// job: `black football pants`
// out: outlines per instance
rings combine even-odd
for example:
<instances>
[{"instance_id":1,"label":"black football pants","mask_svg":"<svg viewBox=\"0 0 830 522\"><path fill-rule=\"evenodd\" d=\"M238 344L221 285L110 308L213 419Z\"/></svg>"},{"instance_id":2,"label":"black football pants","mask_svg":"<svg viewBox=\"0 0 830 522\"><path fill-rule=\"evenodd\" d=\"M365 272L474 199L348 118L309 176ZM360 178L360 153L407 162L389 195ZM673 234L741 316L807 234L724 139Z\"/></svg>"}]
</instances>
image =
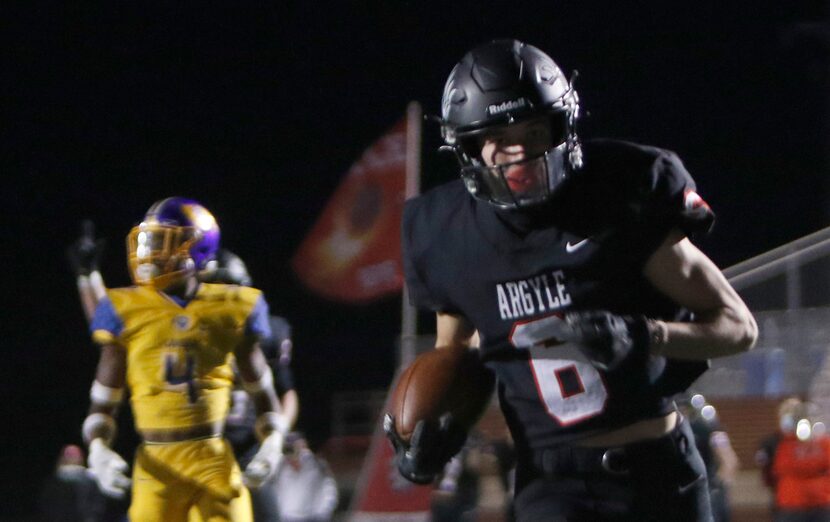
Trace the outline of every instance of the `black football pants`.
<instances>
[{"instance_id":1,"label":"black football pants","mask_svg":"<svg viewBox=\"0 0 830 522\"><path fill-rule=\"evenodd\" d=\"M694 438L687 421L682 420L672 432L658 439L612 448L586 448L565 446L536 451L526 459L520 457L516 479L515 514L517 522L622 522L711 522L712 518L705 467L694 443Z\"/></svg>"}]
</instances>

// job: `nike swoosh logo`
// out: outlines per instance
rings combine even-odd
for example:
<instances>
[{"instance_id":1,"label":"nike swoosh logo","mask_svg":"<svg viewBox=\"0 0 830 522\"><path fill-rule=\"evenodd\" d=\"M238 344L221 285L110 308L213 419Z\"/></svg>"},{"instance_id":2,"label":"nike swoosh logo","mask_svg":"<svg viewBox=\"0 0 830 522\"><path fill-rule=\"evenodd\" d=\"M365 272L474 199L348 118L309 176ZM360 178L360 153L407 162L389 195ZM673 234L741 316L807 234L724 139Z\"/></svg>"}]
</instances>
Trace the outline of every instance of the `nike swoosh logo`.
<instances>
[{"instance_id":1,"label":"nike swoosh logo","mask_svg":"<svg viewBox=\"0 0 830 522\"><path fill-rule=\"evenodd\" d=\"M567 253L572 253L580 249L584 246L589 242L590 238L586 238L572 245L570 241L566 242L565 248Z\"/></svg>"}]
</instances>

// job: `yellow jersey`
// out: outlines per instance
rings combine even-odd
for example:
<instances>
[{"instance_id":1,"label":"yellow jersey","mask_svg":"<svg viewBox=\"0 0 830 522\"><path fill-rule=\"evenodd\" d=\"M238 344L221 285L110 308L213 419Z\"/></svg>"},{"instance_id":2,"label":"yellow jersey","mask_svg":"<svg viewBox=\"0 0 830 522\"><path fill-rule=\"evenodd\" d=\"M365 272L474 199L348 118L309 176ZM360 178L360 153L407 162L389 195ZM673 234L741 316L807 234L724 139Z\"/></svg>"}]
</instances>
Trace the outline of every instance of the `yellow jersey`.
<instances>
[{"instance_id":1,"label":"yellow jersey","mask_svg":"<svg viewBox=\"0 0 830 522\"><path fill-rule=\"evenodd\" d=\"M133 287L110 289L98 305L90 327L95 341L101 344L113 343L125 347L127 355L127 381L131 394L131 402L137 431L179 430L223 422L228 412L230 392L234 378L232 363L234 349L242 342L244 336L252 335L264 338L270 335L267 304L259 290L235 285L201 283L195 297L186 302L149 287Z\"/></svg>"}]
</instances>

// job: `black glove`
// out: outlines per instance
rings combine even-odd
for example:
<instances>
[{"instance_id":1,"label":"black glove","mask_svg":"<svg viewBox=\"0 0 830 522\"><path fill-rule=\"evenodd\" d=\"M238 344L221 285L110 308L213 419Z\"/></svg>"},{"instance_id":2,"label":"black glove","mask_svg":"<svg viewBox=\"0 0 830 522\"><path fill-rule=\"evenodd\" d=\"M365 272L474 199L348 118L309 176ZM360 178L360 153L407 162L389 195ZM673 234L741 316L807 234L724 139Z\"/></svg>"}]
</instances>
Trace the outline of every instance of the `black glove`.
<instances>
[{"instance_id":1,"label":"black glove","mask_svg":"<svg viewBox=\"0 0 830 522\"><path fill-rule=\"evenodd\" d=\"M612 370L628 357L636 347L648 349L649 339L649 332L646 318L642 316L621 316L605 311L577 311L565 314L565 320L572 330L572 336L567 340L576 342L584 354L596 368L607 371Z\"/></svg>"},{"instance_id":2,"label":"black glove","mask_svg":"<svg viewBox=\"0 0 830 522\"><path fill-rule=\"evenodd\" d=\"M82 223L82 231L80 237L67 248L67 257L72 269L77 276L87 276L93 271L98 269L100 259L106 242L102 239L95 239L94 228L94 222L85 219Z\"/></svg>"},{"instance_id":3,"label":"black glove","mask_svg":"<svg viewBox=\"0 0 830 522\"><path fill-rule=\"evenodd\" d=\"M444 415L438 422L421 420L417 423L409 443L402 440L395 428L394 417L388 413L384 417L384 431L391 442L396 453L395 462L399 471L404 478L416 484L430 484L438 474L442 472L445 465L451 458L461 450L467 438L467 431L455 421L451 414Z\"/></svg>"}]
</instances>

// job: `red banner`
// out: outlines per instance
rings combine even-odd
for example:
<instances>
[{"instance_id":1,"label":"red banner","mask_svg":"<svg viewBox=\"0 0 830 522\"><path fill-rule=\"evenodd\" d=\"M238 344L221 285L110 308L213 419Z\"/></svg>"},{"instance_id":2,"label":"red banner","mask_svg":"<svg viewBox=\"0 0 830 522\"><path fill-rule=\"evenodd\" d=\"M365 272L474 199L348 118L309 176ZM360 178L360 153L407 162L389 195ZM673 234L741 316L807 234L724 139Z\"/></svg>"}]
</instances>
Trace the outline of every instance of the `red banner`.
<instances>
[{"instance_id":1,"label":"red banner","mask_svg":"<svg viewBox=\"0 0 830 522\"><path fill-rule=\"evenodd\" d=\"M322 214L291 260L293 269L303 283L315 292L329 299L348 302L365 302L402 289L403 285L400 245L400 228L405 189L406 167L406 119L404 119L366 150L358 161L351 167L343 181L327 204Z\"/></svg>"},{"instance_id":2,"label":"red banner","mask_svg":"<svg viewBox=\"0 0 830 522\"><path fill-rule=\"evenodd\" d=\"M411 483L401 476L394 463L394 452L382 429L382 417L374 432L369 451L365 459L350 508L349 522L428 522L432 485L422 486ZM384 412L390 410L387 397Z\"/></svg>"}]
</instances>

